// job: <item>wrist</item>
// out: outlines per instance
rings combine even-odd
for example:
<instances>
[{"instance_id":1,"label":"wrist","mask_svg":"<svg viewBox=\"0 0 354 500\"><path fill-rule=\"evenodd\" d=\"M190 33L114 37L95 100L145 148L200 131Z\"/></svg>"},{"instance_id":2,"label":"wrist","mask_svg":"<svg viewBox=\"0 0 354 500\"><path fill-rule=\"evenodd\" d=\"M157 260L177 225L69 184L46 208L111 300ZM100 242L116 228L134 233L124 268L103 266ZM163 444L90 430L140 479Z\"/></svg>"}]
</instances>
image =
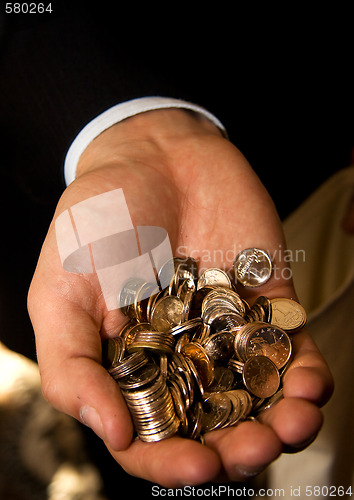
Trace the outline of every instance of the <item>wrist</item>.
<instances>
[{"instance_id":1,"label":"wrist","mask_svg":"<svg viewBox=\"0 0 354 500\"><path fill-rule=\"evenodd\" d=\"M213 136L222 137L221 131L213 123L203 116L187 109L168 109L154 110L138 114L122 121L112 126L103 132L90 143L82 154L77 166L76 177L92 171L129 161L130 163L159 162L162 158L166 161L172 155L177 155L183 146L194 141Z\"/></svg>"}]
</instances>

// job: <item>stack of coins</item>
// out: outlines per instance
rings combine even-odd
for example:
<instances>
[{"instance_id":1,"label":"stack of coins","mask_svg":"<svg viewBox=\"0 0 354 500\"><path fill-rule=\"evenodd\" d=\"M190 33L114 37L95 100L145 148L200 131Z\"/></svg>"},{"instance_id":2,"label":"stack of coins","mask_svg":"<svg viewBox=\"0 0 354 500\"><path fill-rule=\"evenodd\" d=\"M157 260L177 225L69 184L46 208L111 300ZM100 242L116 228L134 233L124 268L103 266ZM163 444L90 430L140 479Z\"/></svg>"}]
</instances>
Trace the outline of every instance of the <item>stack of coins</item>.
<instances>
[{"instance_id":1,"label":"stack of coins","mask_svg":"<svg viewBox=\"0 0 354 500\"><path fill-rule=\"evenodd\" d=\"M121 293L122 312L130 319L115 338L103 342L103 363L120 388L130 411L137 435L142 441L153 442L178 434L189 439L201 439L206 432L236 425L247 418L254 417L282 397L282 378L292 358L291 334L302 328L306 321L306 312L296 301L285 298L270 299L260 295L251 306L240 296L227 273L220 269L213 268L205 271L198 278L197 263L191 258L175 258L164 266L158 274L160 278L173 270L169 286L164 290L138 279L131 279ZM242 286L260 286L272 275L271 260L262 249L246 249L235 259L234 270L236 278L241 277Z\"/></svg>"}]
</instances>

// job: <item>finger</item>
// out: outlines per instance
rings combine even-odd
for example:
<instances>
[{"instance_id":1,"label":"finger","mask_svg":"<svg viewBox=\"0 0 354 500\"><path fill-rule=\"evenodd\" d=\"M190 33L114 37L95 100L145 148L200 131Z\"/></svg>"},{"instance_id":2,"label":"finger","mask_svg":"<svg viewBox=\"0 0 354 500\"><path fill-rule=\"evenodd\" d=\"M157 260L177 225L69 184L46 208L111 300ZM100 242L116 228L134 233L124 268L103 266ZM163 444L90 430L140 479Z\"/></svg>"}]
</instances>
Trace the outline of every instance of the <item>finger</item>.
<instances>
[{"instance_id":1,"label":"finger","mask_svg":"<svg viewBox=\"0 0 354 500\"><path fill-rule=\"evenodd\" d=\"M195 441L178 437L174 437L154 443L149 443L143 442L139 439L135 440L127 450L120 452L116 452L107 446L112 455L129 474L143 478L152 482L158 483L163 486L172 488L200 484L213 480L217 475L220 469L220 462L216 453L207 447Z\"/></svg>"},{"instance_id":2,"label":"finger","mask_svg":"<svg viewBox=\"0 0 354 500\"><path fill-rule=\"evenodd\" d=\"M68 292L64 294L58 292L59 286L55 287L56 291L34 284L29 299L29 310L36 336L37 354L40 370L44 397L57 409L74 417L89 426L115 449L125 449L132 440L132 424L128 410L117 385L101 364L101 339L97 322L83 308L79 300L75 302ZM79 282L76 277L77 282L74 287L69 286L70 290L78 290L78 297L89 296L83 286L78 286Z\"/></svg>"},{"instance_id":3,"label":"finger","mask_svg":"<svg viewBox=\"0 0 354 500\"><path fill-rule=\"evenodd\" d=\"M333 392L333 379L328 366L314 342L304 328L300 333L290 334L291 338L293 353L293 358L291 363L288 368L283 380L284 392L284 397L297 397L305 399L322 407L329 399ZM267 283L248 292L248 298L250 302L258 296L263 294L271 299L277 297L285 297L297 300L296 294L291 277L288 279L279 279L272 277ZM284 263L281 262L278 264L284 268Z\"/></svg>"},{"instance_id":4,"label":"finger","mask_svg":"<svg viewBox=\"0 0 354 500\"><path fill-rule=\"evenodd\" d=\"M278 437L271 427L263 425L256 421L246 421L233 428L213 431L205 435L205 444L215 450L221 458L224 471L229 480L238 481L242 481L247 480L258 474L263 470L274 460L279 456L282 450L282 444Z\"/></svg>"},{"instance_id":5,"label":"finger","mask_svg":"<svg viewBox=\"0 0 354 500\"><path fill-rule=\"evenodd\" d=\"M262 423L271 427L281 442L299 451L313 441L317 435L323 423L323 418L321 412L318 407L308 401L298 398L291 398L287 397L280 401L274 406L260 414L258 418Z\"/></svg>"},{"instance_id":6,"label":"finger","mask_svg":"<svg viewBox=\"0 0 354 500\"><path fill-rule=\"evenodd\" d=\"M320 353L316 345L304 329L303 331L292 336L293 348L296 354L293 361L284 376L283 383L283 389L284 397L299 398L305 399L321 407L327 402L333 393L334 385L333 378L326 362Z\"/></svg>"}]
</instances>

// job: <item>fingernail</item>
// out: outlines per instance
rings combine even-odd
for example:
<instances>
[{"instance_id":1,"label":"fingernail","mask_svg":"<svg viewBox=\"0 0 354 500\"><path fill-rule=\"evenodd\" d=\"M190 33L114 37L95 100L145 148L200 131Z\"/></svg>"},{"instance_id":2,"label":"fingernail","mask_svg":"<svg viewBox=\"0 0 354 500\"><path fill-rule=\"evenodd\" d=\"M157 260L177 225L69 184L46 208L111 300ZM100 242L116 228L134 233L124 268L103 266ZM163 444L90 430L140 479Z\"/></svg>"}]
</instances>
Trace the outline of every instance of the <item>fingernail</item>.
<instances>
[{"instance_id":1,"label":"fingernail","mask_svg":"<svg viewBox=\"0 0 354 500\"><path fill-rule=\"evenodd\" d=\"M103 426L100 416L96 409L87 405L80 408L80 418L83 424L91 428L100 438L104 440L105 438Z\"/></svg>"},{"instance_id":2,"label":"fingernail","mask_svg":"<svg viewBox=\"0 0 354 500\"><path fill-rule=\"evenodd\" d=\"M301 442L288 447L285 446L284 449L286 453L294 453L301 451L305 448L309 446L316 438L318 434L318 432L316 432L309 438Z\"/></svg>"},{"instance_id":3,"label":"fingernail","mask_svg":"<svg viewBox=\"0 0 354 500\"><path fill-rule=\"evenodd\" d=\"M252 478L256 476L262 472L265 468L264 466L260 467L250 467L242 465L236 465L234 468L235 474L238 478L238 480L247 480Z\"/></svg>"}]
</instances>

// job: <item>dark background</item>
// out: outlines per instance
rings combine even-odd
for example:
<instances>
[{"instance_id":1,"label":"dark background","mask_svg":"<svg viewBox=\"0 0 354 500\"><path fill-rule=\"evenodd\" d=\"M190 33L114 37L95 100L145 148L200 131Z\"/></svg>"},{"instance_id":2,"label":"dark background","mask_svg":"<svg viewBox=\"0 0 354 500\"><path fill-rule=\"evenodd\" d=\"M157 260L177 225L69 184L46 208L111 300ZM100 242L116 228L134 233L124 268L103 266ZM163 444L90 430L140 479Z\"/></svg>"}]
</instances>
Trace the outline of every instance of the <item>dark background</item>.
<instances>
[{"instance_id":1,"label":"dark background","mask_svg":"<svg viewBox=\"0 0 354 500\"><path fill-rule=\"evenodd\" d=\"M281 217L285 218L317 187L337 170L350 166L353 143L352 46L348 12L321 11L311 14L306 10L287 12L254 8L248 13L237 6L230 10L225 3L196 9L177 4L173 7L158 9L145 4L96 3L53 1L53 14L19 15L4 14L4 1L0 5L0 181L1 235L0 340L11 348L35 360L34 339L26 308L27 291L43 241L57 202L64 188L62 168L66 152L76 135L86 123L109 107L131 98L153 95L169 96L190 100L205 107L216 115L226 126L231 140L245 155L273 197Z\"/></svg>"},{"instance_id":2,"label":"dark background","mask_svg":"<svg viewBox=\"0 0 354 500\"><path fill-rule=\"evenodd\" d=\"M273 197L283 219L334 171L349 166L353 139L353 117L351 81L352 47L346 13L318 12L311 17L307 11L288 14L256 10L250 13L237 8L231 12L224 6L196 11L181 6L168 10L137 6L121 8L123 4L53 1L51 14L4 14L3 3L0 21L0 160L2 219L2 257L1 338L10 347L35 358L34 344L26 309L26 294L39 252L57 201L64 188L62 168L66 152L75 136L88 121L109 107L127 99L149 95L161 95L187 99L204 106L216 115L226 126L231 140L245 155Z\"/></svg>"}]
</instances>

